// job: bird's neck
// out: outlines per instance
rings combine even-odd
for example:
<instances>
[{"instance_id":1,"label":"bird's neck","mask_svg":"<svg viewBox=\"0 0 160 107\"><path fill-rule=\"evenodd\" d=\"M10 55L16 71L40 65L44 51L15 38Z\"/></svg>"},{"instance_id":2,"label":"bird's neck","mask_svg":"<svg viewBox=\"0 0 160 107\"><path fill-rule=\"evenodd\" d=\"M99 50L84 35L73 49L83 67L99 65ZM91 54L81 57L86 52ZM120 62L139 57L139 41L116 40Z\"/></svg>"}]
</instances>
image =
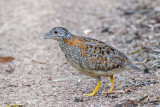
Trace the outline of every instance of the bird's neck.
<instances>
[{"instance_id":1,"label":"bird's neck","mask_svg":"<svg viewBox=\"0 0 160 107\"><path fill-rule=\"evenodd\" d=\"M64 38L63 36L63 38L59 38L58 43L59 41L59 45L61 48L63 52L63 48L66 48L67 45L66 40L70 40L75 37L73 35L69 35Z\"/></svg>"}]
</instances>

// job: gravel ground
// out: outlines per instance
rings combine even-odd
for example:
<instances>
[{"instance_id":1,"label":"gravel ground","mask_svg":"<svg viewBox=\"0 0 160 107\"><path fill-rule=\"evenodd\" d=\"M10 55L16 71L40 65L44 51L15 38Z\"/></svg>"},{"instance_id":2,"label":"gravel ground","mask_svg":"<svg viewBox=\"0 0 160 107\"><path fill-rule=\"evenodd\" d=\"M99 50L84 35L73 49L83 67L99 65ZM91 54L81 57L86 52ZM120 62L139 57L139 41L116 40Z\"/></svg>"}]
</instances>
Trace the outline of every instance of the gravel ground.
<instances>
[{"instance_id":1,"label":"gravel ground","mask_svg":"<svg viewBox=\"0 0 160 107\"><path fill-rule=\"evenodd\" d=\"M12 104L21 104L26 106L24 107L78 107L82 106L97 107L106 107L137 106L160 106L160 80L160 16L160 0L78 0L49 0L45 1L35 0L15 0L17 1L9 0L1 0L0 5L0 57L11 56L16 59L9 63L0 63L0 106L3 107ZM95 38L108 44L123 52L136 64L142 68L147 67L151 73L143 73L136 71L124 71L114 75L115 90L128 90L127 92L123 93L102 94L102 90L110 88L110 82L108 78L103 78L103 82L96 95L92 97L86 97L81 95L92 92L96 84L96 80L79 73L68 64L56 41L52 40L44 40L44 35L52 28L57 26L62 26L66 28L74 34Z\"/></svg>"}]
</instances>

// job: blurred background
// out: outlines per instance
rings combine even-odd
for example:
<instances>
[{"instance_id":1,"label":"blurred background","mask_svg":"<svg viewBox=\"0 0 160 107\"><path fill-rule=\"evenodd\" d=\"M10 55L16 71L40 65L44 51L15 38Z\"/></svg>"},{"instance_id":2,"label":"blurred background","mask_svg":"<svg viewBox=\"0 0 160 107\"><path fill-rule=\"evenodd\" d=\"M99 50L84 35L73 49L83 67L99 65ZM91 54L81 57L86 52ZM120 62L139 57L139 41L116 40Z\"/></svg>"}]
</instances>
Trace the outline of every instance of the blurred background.
<instances>
[{"instance_id":1,"label":"blurred background","mask_svg":"<svg viewBox=\"0 0 160 107\"><path fill-rule=\"evenodd\" d=\"M3 107L12 104L21 104L27 107L42 107L85 106L102 107L126 105L158 106L159 102L160 91L156 88L160 86L159 79L160 81L160 0L83 0L30 0L1 0L0 5L0 106ZM145 70L146 74L132 71L130 72L123 72L115 75L115 89L129 89L130 91L124 94L120 94L116 93L108 95L101 95L106 86L108 90L110 85L108 78L104 78L102 86L99 90L99 94L91 98L79 96L92 91L96 84L95 80L91 78L87 78L79 73L68 64L56 41L52 40L44 40L45 34L52 28L58 26L64 27L73 34L81 36L91 37L102 41L109 45L110 45L123 52L132 60L132 62L141 68L146 68ZM80 100L74 100L78 98Z\"/></svg>"}]
</instances>

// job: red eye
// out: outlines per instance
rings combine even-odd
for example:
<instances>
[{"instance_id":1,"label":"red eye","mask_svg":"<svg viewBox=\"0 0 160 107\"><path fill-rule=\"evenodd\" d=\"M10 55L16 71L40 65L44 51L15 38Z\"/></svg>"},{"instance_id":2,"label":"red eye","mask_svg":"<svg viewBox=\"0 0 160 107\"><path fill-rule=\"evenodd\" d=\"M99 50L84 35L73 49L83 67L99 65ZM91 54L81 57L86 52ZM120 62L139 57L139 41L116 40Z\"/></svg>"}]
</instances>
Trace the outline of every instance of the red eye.
<instances>
[{"instance_id":1,"label":"red eye","mask_svg":"<svg viewBox=\"0 0 160 107\"><path fill-rule=\"evenodd\" d=\"M54 34L57 34L58 32L59 31L54 31Z\"/></svg>"}]
</instances>

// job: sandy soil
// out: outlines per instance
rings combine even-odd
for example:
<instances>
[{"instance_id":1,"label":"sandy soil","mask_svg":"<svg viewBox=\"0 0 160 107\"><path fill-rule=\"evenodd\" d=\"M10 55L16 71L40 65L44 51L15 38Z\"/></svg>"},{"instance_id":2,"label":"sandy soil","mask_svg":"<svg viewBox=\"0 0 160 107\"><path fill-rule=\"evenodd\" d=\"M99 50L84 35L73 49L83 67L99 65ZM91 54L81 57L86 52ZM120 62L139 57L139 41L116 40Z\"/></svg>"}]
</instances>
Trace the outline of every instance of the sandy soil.
<instances>
[{"instance_id":1,"label":"sandy soil","mask_svg":"<svg viewBox=\"0 0 160 107\"><path fill-rule=\"evenodd\" d=\"M81 107L79 106L88 107L110 107L114 106L118 107L122 106L139 106L137 105L146 106L160 106L160 85L159 81L160 77L160 17L159 0L147 0L149 1L141 0L46 0L32 0L1 0L0 5L0 56L11 56L16 59L10 63L0 64L0 107L12 104L21 104L26 106L24 107ZM137 62L139 67L143 68L144 63L151 72L146 74L135 71L125 71L118 74L114 75L115 86L115 90L130 89L128 92L124 93L102 94L102 90L110 88L110 82L108 78L103 78L103 83L95 96L91 97L86 97L82 94L92 92L97 82L95 79L82 75L70 66L67 62L56 41L52 40L44 40L44 35L52 28L58 26L62 26L66 28L74 34L95 38L108 44L125 53L136 65ZM144 48L144 52L132 54L131 53Z\"/></svg>"}]
</instances>

